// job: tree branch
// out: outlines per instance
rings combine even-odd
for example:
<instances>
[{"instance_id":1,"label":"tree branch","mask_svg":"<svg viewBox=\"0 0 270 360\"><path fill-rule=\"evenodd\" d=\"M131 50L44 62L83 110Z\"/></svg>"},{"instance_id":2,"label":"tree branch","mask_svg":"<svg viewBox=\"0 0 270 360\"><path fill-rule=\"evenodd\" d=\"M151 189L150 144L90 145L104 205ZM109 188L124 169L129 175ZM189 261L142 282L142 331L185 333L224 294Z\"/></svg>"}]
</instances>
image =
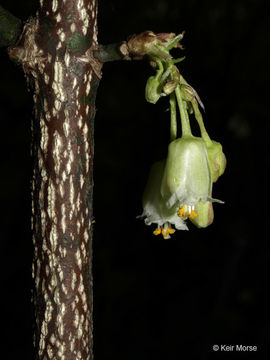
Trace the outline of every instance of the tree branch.
<instances>
[{"instance_id":1,"label":"tree branch","mask_svg":"<svg viewBox=\"0 0 270 360\"><path fill-rule=\"evenodd\" d=\"M92 212L95 98L100 78L101 65L92 55L93 49L97 49L97 0L40 0L40 9L35 18L30 18L25 25L19 44L9 48L9 55L21 63L33 93L35 118L32 123L32 153L34 165L32 187L32 226L34 249L33 269L35 317L36 321L34 334L35 350L35 359L43 359L92 360L93 340L92 248Z\"/></svg>"},{"instance_id":2,"label":"tree branch","mask_svg":"<svg viewBox=\"0 0 270 360\"><path fill-rule=\"evenodd\" d=\"M97 47L97 0L40 0L40 8L35 18L30 18L26 23L19 41L13 46L19 34L20 21L0 7L1 37L0 45L9 47L9 57L21 63L33 93L35 118L32 124L32 153L33 159L32 202L32 227L34 248L33 273L35 288L33 297L35 308L35 359L42 359L93 360L93 342L92 338L93 316L92 271L92 222L94 134L95 98L101 74L102 63L117 60L137 60L160 50L155 44L159 41L170 38L171 34L155 34L149 30L118 44Z\"/></svg>"},{"instance_id":3,"label":"tree branch","mask_svg":"<svg viewBox=\"0 0 270 360\"><path fill-rule=\"evenodd\" d=\"M129 53L129 51L126 40L125 42L124 40L123 42L105 45L99 45L98 49L93 52L94 57L103 63L112 61L123 60L131 60L133 56Z\"/></svg>"}]
</instances>

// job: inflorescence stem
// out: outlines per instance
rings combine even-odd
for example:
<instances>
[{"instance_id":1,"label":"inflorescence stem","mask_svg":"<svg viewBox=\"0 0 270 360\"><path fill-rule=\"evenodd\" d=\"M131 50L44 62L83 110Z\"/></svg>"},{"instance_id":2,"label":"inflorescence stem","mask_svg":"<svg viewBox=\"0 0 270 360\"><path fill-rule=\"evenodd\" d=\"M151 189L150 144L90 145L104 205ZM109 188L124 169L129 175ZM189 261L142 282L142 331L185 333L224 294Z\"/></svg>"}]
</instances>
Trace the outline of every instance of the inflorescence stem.
<instances>
[{"instance_id":1,"label":"inflorescence stem","mask_svg":"<svg viewBox=\"0 0 270 360\"><path fill-rule=\"evenodd\" d=\"M176 101L175 94L173 93L171 94L170 95L170 112L171 118L170 116L171 121L170 126L170 137L171 141L175 140L177 137L177 118L176 105Z\"/></svg>"},{"instance_id":2,"label":"inflorescence stem","mask_svg":"<svg viewBox=\"0 0 270 360\"><path fill-rule=\"evenodd\" d=\"M181 119L182 135L182 136L191 135L192 137L192 134L190 126L189 118L185 108L184 105L181 94L180 89L180 85L178 85L175 90L175 94L176 96L177 102L179 109Z\"/></svg>"}]
</instances>

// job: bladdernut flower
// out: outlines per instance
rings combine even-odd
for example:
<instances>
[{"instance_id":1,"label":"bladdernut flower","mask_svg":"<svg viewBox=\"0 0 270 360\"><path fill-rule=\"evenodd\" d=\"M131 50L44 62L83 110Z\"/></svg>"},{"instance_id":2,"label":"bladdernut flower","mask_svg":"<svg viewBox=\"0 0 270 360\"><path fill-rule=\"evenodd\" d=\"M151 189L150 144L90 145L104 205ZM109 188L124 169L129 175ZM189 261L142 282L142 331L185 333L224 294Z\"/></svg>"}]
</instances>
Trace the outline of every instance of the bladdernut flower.
<instances>
[{"instance_id":1,"label":"bladdernut flower","mask_svg":"<svg viewBox=\"0 0 270 360\"><path fill-rule=\"evenodd\" d=\"M156 224L158 226L153 233L155 235L161 234L165 239L169 239L171 234L175 233L175 229L171 226L174 225L177 230L188 230L188 229L183 219L178 216L177 211L177 206L167 207L166 202L162 197L160 192L161 186L165 165L165 161L160 161L153 164L151 168L148 180L143 196L143 212L140 218L144 217L146 225Z\"/></svg>"},{"instance_id":2,"label":"bladdernut flower","mask_svg":"<svg viewBox=\"0 0 270 360\"><path fill-rule=\"evenodd\" d=\"M169 144L168 153L161 186L161 194L165 202L168 209L172 209L178 208L177 214L180 218L194 220L193 223L200 227L206 227L212 222L213 218L211 202L223 202L211 197L212 191L212 185L213 181L211 163L209 159L207 148L204 139L188 135L173 141Z\"/></svg>"},{"instance_id":3,"label":"bladdernut flower","mask_svg":"<svg viewBox=\"0 0 270 360\"><path fill-rule=\"evenodd\" d=\"M162 181L161 190L162 197L166 200L166 205L170 208L178 203L181 207L185 206L187 210L196 205L200 200L204 202L209 200L212 189L212 179L210 165L206 145L202 139L191 135L187 135L173 141L169 144L166 164ZM183 208L180 213L186 213Z\"/></svg>"}]
</instances>

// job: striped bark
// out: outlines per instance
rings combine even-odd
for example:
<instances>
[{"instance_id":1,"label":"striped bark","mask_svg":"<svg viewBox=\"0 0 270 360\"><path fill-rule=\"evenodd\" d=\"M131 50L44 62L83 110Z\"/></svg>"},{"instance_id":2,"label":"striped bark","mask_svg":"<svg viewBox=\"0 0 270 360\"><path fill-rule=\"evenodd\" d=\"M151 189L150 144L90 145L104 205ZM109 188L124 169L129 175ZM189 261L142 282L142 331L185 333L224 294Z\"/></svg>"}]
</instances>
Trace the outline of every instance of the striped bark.
<instances>
[{"instance_id":1,"label":"striped bark","mask_svg":"<svg viewBox=\"0 0 270 360\"><path fill-rule=\"evenodd\" d=\"M34 94L34 117L32 125L32 154L34 162L32 188L32 225L34 249L33 278L35 283L34 300L36 321L34 339L37 359L88 360L93 358L92 351L93 339L92 335L93 325L92 310L93 306L92 287L92 205L95 97L100 76L101 65L93 58L92 53L97 47L97 0L40 0L40 8L35 18L31 18L26 24L19 45L10 49L10 55L22 63L30 87Z\"/></svg>"}]
</instances>

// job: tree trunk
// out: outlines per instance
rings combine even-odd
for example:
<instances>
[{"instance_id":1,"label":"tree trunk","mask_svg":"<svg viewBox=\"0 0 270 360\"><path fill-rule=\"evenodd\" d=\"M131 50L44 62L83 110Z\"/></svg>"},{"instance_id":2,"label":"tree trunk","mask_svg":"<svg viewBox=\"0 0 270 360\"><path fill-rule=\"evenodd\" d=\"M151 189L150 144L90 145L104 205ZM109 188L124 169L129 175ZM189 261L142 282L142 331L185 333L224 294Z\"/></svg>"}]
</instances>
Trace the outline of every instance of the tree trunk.
<instances>
[{"instance_id":1,"label":"tree trunk","mask_svg":"<svg viewBox=\"0 0 270 360\"><path fill-rule=\"evenodd\" d=\"M92 208L95 96L100 76L100 63L93 59L92 53L97 47L97 0L40 0L40 9L35 18L31 18L26 24L19 45L10 49L10 55L22 63L28 82L34 93L34 119L32 125L32 154L34 161L32 188L32 225L34 249L33 276L35 283L34 299L36 323L34 339L37 359L78 359L87 360L93 358L92 351L93 339L92 335L93 325L92 309L93 305L92 286Z\"/></svg>"}]
</instances>

